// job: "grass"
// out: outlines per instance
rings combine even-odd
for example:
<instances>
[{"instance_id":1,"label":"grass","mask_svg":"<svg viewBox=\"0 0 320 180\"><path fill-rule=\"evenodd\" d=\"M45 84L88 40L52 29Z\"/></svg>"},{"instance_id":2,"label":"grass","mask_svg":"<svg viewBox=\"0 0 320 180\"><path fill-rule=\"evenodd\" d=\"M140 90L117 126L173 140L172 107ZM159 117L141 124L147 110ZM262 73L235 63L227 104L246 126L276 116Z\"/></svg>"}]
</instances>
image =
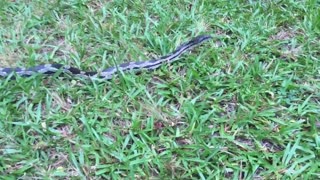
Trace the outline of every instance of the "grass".
<instances>
[{"instance_id":1,"label":"grass","mask_svg":"<svg viewBox=\"0 0 320 180\"><path fill-rule=\"evenodd\" d=\"M37 1L0 1L0 67L28 67L44 63L62 63L88 70L98 70L132 60L155 58L168 53L180 44L199 34L209 34L213 36L213 40L195 49L176 63L162 66L159 70L138 74L127 73L105 82L100 82L70 77L50 77L36 76L9 81L3 77L0 81L0 168L1 179L82 179L86 178L125 179L293 179L315 179L320 177L320 138L319 134L320 122L320 65L319 61L320 5L316 0L300 1L187 1L91 1L87 0Z\"/></svg>"}]
</instances>

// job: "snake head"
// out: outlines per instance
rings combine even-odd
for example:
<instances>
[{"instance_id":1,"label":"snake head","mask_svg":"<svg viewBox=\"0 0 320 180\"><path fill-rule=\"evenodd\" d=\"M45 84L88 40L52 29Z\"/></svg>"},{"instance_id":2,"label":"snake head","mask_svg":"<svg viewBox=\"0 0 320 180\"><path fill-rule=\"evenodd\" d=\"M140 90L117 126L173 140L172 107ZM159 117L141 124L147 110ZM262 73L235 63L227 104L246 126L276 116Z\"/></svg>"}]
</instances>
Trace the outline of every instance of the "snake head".
<instances>
[{"instance_id":1,"label":"snake head","mask_svg":"<svg viewBox=\"0 0 320 180\"><path fill-rule=\"evenodd\" d=\"M198 36L191 40L190 42L197 44L201 43L210 39L212 39L212 36L208 35L202 35Z\"/></svg>"}]
</instances>

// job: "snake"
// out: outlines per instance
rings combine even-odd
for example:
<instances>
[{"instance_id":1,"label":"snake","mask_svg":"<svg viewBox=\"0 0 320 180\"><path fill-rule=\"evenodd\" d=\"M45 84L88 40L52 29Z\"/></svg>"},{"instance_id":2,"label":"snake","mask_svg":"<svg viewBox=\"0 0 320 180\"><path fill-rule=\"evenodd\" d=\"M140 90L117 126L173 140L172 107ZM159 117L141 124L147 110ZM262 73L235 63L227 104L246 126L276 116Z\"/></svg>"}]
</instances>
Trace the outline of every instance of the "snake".
<instances>
[{"instance_id":1,"label":"snake","mask_svg":"<svg viewBox=\"0 0 320 180\"><path fill-rule=\"evenodd\" d=\"M198 45L212 38L210 35L200 35L178 46L175 50L168 54L160 57L156 59L153 59L145 61L136 61L124 63L118 65L113 67L108 68L99 72L97 71L83 71L78 68L72 67L68 65L58 64L59 63L51 64L45 64L39 65L32 67L27 68L21 67L13 67L15 68L8 67L0 68L0 77L7 78L5 77L10 77L11 79L15 79L15 76L28 77L32 76L36 74L53 75L60 72L72 75L77 75L87 77L97 78L101 79L106 80L113 78L113 76L119 72L124 72L133 70L140 71L144 69L149 70L153 70L159 68L163 64L167 63L171 63L177 61L181 55L185 53L189 50Z\"/></svg>"}]
</instances>

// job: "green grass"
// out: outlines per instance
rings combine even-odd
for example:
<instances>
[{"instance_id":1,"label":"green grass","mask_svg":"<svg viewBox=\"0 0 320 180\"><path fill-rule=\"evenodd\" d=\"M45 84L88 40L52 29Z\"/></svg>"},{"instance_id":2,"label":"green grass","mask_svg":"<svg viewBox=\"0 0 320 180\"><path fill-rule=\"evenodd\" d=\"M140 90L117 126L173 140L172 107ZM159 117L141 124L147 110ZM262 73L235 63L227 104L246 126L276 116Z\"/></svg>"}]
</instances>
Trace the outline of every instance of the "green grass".
<instances>
[{"instance_id":1,"label":"green grass","mask_svg":"<svg viewBox=\"0 0 320 180\"><path fill-rule=\"evenodd\" d=\"M66 179L102 178L111 179L251 179L315 179L320 177L320 138L319 134L320 122L320 4L317 0L299 1L190 1L186 0L174 1L91 1L81 0L59 1L21 1L0 1L0 67L28 67L44 63L62 63L88 70L98 70L124 62L151 59L166 54L182 43L199 34L211 34L214 38L181 58L179 62L164 66L154 71L145 71L140 74L126 73L106 82L100 82L70 77L49 77L37 76L9 81L3 78L0 81L0 169L1 179Z\"/></svg>"}]
</instances>

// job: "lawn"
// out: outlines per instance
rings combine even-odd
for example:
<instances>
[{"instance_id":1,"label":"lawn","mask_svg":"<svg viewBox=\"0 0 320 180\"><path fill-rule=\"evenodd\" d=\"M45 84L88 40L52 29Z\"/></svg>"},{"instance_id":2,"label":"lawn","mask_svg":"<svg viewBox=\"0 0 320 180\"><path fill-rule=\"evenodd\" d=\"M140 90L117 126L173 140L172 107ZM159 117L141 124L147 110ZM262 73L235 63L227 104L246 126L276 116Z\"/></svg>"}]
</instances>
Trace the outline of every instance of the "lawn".
<instances>
[{"instance_id":1,"label":"lawn","mask_svg":"<svg viewBox=\"0 0 320 180\"><path fill-rule=\"evenodd\" d=\"M0 179L198 179L315 179L320 177L320 6L318 0L295 1L291 0L277 1L197 1L185 0L141 1L73 0L65 1L55 0L13 1L5 0L0 2L0 67L29 67L49 63L60 63L91 71L97 71L126 62L153 59L169 53L183 43L198 35L209 34L213 38L180 57L178 62L162 65L158 70L122 73L108 81L94 80L69 75L63 76L45 76L40 74L25 78L20 76L13 80L0 78Z\"/></svg>"}]
</instances>

